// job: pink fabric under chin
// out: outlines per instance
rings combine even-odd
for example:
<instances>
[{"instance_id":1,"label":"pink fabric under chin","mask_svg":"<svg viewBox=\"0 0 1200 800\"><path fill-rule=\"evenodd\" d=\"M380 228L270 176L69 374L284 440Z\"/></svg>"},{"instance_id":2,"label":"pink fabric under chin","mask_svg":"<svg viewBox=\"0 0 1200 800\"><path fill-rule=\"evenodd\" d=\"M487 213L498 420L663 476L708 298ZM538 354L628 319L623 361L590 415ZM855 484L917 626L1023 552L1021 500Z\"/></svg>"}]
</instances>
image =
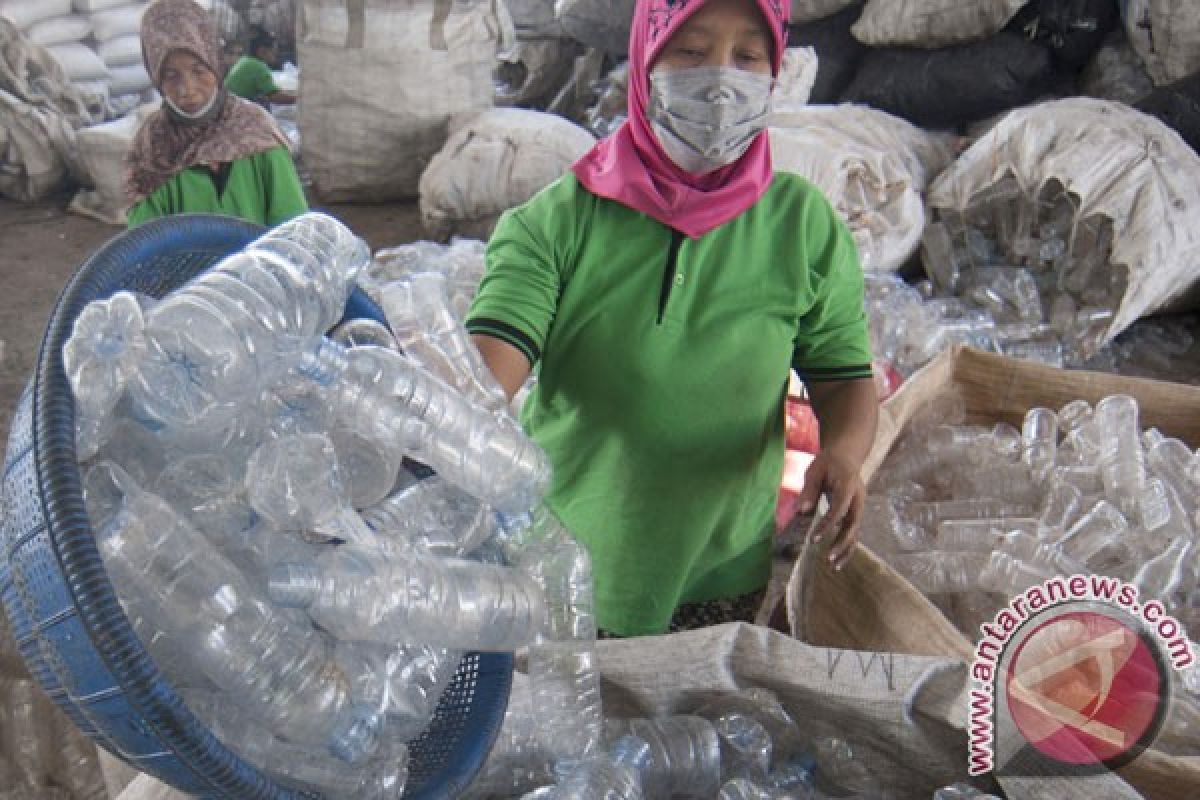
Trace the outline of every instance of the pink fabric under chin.
<instances>
[{"instance_id":1,"label":"pink fabric under chin","mask_svg":"<svg viewBox=\"0 0 1200 800\"><path fill-rule=\"evenodd\" d=\"M682 171L664 152L646 116L649 91L649 68L668 39L692 15L702 8L706 0L638 0L634 11L629 48L628 118L615 133L598 143L571 168L580 181L590 191L644 213L694 239L732 219L755 203L768 189L773 173L767 132L761 133L737 162L701 176ZM773 71L777 76L786 42L786 23L791 4L775 0L753 0L768 21L774 39Z\"/></svg>"}]
</instances>

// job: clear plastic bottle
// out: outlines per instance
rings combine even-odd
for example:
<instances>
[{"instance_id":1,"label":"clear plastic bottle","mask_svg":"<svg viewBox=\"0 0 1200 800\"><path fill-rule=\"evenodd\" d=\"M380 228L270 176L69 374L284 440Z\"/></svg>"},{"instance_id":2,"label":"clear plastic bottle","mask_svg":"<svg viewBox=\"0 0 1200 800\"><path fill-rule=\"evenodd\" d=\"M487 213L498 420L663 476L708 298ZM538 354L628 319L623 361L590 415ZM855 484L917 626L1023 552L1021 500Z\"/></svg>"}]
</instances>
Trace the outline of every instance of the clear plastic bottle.
<instances>
[{"instance_id":1,"label":"clear plastic bottle","mask_svg":"<svg viewBox=\"0 0 1200 800\"><path fill-rule=\"evenodd\" d=\"M528 652L528 670L538 722L537 732L540 745L557 762L572 762L596 754L602 743L604 728L599 670L596 662L594 640L544 640L531 645Z\"/></svg>"},{"instance_id":2,"label":"clear plastic bottle","mask_svg":"<svg viewBox=\"0 0 1200 800\"><path fill-rule=\"evenodd\" d=\"M64 347L63 355L64 369L74 395L76 408L76 443L80 459L86 459L95 454L106 438L106 426L128 382L136 372L146 351L142 300L132 292L120 291L107 298L89 303L80 313L74 322L71 336Z\"/></svg>"},{"instance_id":3,"label":"clear plastic bottle","mask_svg":"<svg viewBox=\"0 0 1200 800\"><path fill-rule=\"evenodd\" d=\"M1194 452L1181 440L1173 438L1163 438L1146 449L1147 464L1152 471L1172 487L1190 513L1195 513L1198 506L1197 495L1200 495L1200 485L1195 480L1192 473L1192 466L1196 459Z\"/></svg>"},{"instance_id":4,"label":"clear plastic bottle","mask_svg":"<svg viewBox=\"0 0 1200 800\"><path fill-rule=\"evenodd\" d=\"M1144 453L1141 443L1141 432L1138 422L1138 406L1135 399L1127 395L1114 395L1103 398L1096 406L1094 417L1101 435L1100 444L1100 459L1101 475L1106 491L1122 510L1128 512L1137 507L1137 498L1146 478Z\"/></svg>"},{"instance_id":5,"label":"clear plastic bottle","mask_svg":"<svg viewBox=\"0 0 1200 800\"><path fill-rule=\"evenodd\" d=\"M158 302L145 316L146 351L128 385L135 403L149 416L169 426L208 429L224 421L232 403L242 400L244 393L285 374L293 357L289 337L308 337L326 332L340 319L357 272L370 261L369 247L334 218L313 211L285 222Z\"/></svg>"},{"instance_id":6,"label":"clear plastic bottle","mask_svg":"<svg viewBox=\"0 0 1200 800\"><path fill-rule=\"evenodd\" d=\"M404 350L417 362L444 381L456 388L475 403L492 411L503 412L507 405L507 397L471 341L469 335L451 307L444 275L434 272L421 272L413 275L408 281L389 284L383 290L383 305L389 320L395 324L413 328L405 341Z\"/></svg>"},{"instance_id":7,"label":"clear plastic bottle","mask_svg":"<svg viewBox=\"0 0 1200 800\"><path fill-rule=\"evenodd\" d=\"M343 639L380 642L415 641L433 646L490 651L512 651L529 643L543 627L546 611L541 589L518 569L416 553L384 560L376 552L344 545L327 551L313 564L283 564L270 571L269 596L283 607L304 608L322 628Z\"/></svg>"},{"instance_id":8,"label":"clear plastic bottle","mask_svg":"<svg viewBox=\"0 0 1200 800\"><path fill-rule=\"evenodd\" d=\"M54 749L52 744L50 702L32 679L0 677L0 700L5 718L4 736L0 741L0 755L7 755L19 781L30 788L42 786L50 774Z\"/></svg>"},{"instance_id":9,"label":"clear plastic bottle","mask_svg":"<svg viewBox=\"0 0 1200 800\"><path fill-rule=\"evenodd\" d=\"M182 692L185 703L224 745L261 770L286 784L320 792L331 800L391 800L400 798L407 777L408 753L406 743L386 735L379 752L370 759L359 764L351 765L317 749L289 742L276 736L258 723L239 706L222 693L190 690Z\"/></svg>"},{"instance_id":10,"label":"clear plastic bottle","mask_svg":"<svg viewBox=\"0 0 1200 800\"><path fill-rule=\"evenodd\" d=\"M901 513L903 517L924 528L934 530L940 522L948 520L999 519L1026 517L1034 510L1029 506L988 497L953 500L909 503L902 508Z\"/></svg>"},{"instance_id":11,"label":"clear plastic bottle","mask_svg":"<svg viewBox=\"0 0 1200 800\"><path fill-rule=\"evenodd\" d=\"M1055 464L1057 452L1058 433L1057 414L1048 408L1035 407L1028 410L1025 415L1022 430L1022 460L1031 470L1036 477L1044 477Z\"/></svg>"},{"instance_id":12,"label":"clear plastic bottle","mask_svg":"<svg viewBox=\"0 0 1200 800\"><path fill-rule=\"evenodd\" d=\"M399 353L376 347L343 348L320 336L307 344L300 368L302 374L328 388L337 414L342 418L369 420L374 434L391 447L407 453L471 495L501 511L519 513L531 509L541 498L549 479L549 465L543 452L527 437L512 418L472 405L463 395Z\"/></svg>"},{"instance_id":13,"label":"clear plastic bottle","mask_svg":"<svg viewBox=\"0 0 1200 800\"><path fill-rule=\"evenodd\" d=\"M1052 577L1054 573L1050 570L1022 562L1002 552L934 552L920 554L908 554L891 559L890 564L920 591L929 594L987 591L1012 595Z\"/></svg>"},{"instance_id":14,"label":"clear plastic bottle","mask_svg":"<svg viewBox=\"0 0 1200 800\"><path fill-rule=\"evenodd\" d=\"M494 535L497 529L493 512L476 499L436 475L405 488L364 511L363 519L382 538L394 538L410 542L415 546L433 554L460 557L468 555Z\"/></svg>"},{"instance_id":15,"label":"clear plastic bottle","mask_svg":"<svg viewBox=\"0 0 1200 800\"><path fill-rule=\"evenodd\" d=\"M344 347L365 346L377 346L392 349L398 349L396 339L386 325L374 319L366 318L356 318L345 320L329 333L331 339Z\"/></svg>"},{"instance_id":16,"label":"clear plastic bottle","mask_svg":"<svg viewBox=\"0 0 1200 800\"><path fill-rule=\"evenodd\" d=\"M743 777L758 783L764 782L770 769L773 751L773 742L769 733L763 724L751 716L740 712L732 712L721 716L713 723L721 742L721 749L723 756L721 774L727 777Z\"/></svg>"},{"instance_id":17,"label":"clear plastic bottle","mask_svg":"<svg viewBox=\"0 0 1200 800\"><path fill-rule=\"evenodd\" d=\"M276 733L296 742L326 747L344 761L355 764L370 756L378 746L379 715L352 705L346 678L336 666L329 644L314 628L299 623L294 616L280 612L254 590L232 563L160 499L140 489L116 468L96 467L124 498L120 510L96 535L107 569L124 596L136 596L148 603L156 603L162 612L159 619L177 641L179 652L189 654L198 671Z\"/></svg>"},{"instance_id":18,"label":"clear plastic bottle","mask_svg":"<svg viewBox=\"0 0 1200 800\"><path fill-rule=\"evenodd\" d=\"M1046 494L1041 509L1039 520L1038 537L1045 539L1058 539L1077 516L1083 501L1083 495L1077 487L1068 482L1060 482L1053 479L1061 468L1056 468L1052 471L1050 488Z\"/></svg>"},{"instance_id":19,"label":"clear plastic bottle","mask_svg":"<svg viewBox=\"0 0 1200 800\"><path fill-rule=\"evenodd\" d=\"M650 747L650 759L642 774L644 794L649 797L711 798L720 784L722 766L720 741L713 723L699 716L679 715L651 719L643 718L610 721L610 738L616 739L622 734L631 734L645 741Z\"/></svg>"},{"instance_id":20,"label":"clear plastic bottle","mask_svg":"<svg viewBox=\"0 0 1200 800\"><path fill-rule=\"evenodd\" d=\"M777 794L761 786L750 779L738 777L724 783L717 794L717 800L776 800Z\"/></svg>"},{"instance_id":21,"label":"clear plastic bottle","mask_svg":"<svg viewBox=\"0 0 1200 800\"><path fill-rule=\"evenodd\" d=\"M1094 555L1107 546L1117 542L1129 529L1128 522L1118 509L1106 500L1100 500L1070 528L1059 542L1064 554L1078 561L1086 562Z\"/></svg>"},{"instance_id":22,"label":"clear plastic bottle","mask_svg":"<svg viewBox=\"0 0 1200 800\"><path fill-rule=\"evenodd\" d=\"M587 759L572 768L558 783L558 790L554 796L560 800L640 800L645 796L642 785L642 773L646 768L651 757L649 745L635 736L628 735L621 738L614 743L609 753Z\"/></svg>"},{"instance_id":23,"label":"clear plastic bottle","mask_svg":"<svg viewBox=\"0 0 1200 800\"><path fill-rule=\"evenodd\" d=\"M1164 551L1143 563L1133 580L1143 598L1167 601L1174 605L1176 601L1174 595L1185 587L1189 559L1193 559L1193 540L1186 538L1177 538L1169 544Z\"/></svg>"},{"instance_id":24,"label":"clear plastic bottle","mask_svg":"<svg viewBox=\"0 0 1200 800\"><path fill-rule=\"evenodd\" d=\"M551 756L543 750L536 735L537 717L534 710L530 682L525 674L515 672L502 726L482 768L465 795L472 800L482 800L486 798L519 796L555 781Z\"/></svg>"}]
</instances>

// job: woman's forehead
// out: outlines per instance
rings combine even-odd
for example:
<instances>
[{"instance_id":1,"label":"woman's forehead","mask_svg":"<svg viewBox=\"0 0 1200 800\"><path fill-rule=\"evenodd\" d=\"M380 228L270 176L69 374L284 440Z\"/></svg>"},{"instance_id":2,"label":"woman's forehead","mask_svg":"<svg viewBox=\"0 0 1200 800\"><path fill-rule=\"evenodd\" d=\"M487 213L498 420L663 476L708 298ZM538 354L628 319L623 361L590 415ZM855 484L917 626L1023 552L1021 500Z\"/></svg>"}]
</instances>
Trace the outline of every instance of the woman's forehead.
<instances>
[{"instance_id":1,"label":"woman's forehead","mask_svg":"<svg viewBox=\"0 0 1200 800\"><path fill-rule=\"evenodd\" d=\"M175 48L168 52L163 62L164 66L183 67L191 67L198 63L202 66L207 66L204 62L204 60L190 50L182 48Z\"/></svg>"}]
</instances>

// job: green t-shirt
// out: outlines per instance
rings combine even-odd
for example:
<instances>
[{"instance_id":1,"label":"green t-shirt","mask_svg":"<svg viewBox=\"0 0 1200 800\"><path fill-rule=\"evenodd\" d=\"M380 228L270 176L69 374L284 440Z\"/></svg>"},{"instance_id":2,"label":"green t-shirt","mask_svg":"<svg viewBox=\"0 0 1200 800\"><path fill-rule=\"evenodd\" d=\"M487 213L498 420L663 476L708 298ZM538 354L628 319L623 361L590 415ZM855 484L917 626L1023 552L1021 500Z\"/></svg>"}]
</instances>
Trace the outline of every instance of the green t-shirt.
<instances>
[{"instance_id":1,"label":"green t-shirt","mask_svg":"<svg viewBox=\"0 0 1200 800\"><path fill-rule=\"evenodd\" d=\"M230 164L223 191L219 191L216 177L207 167L197 166L189 168L171 178L148 197L133 206L128 213L128 224L131 229L151 219L181 213L212 213L230 215L263 225L274 226L307 210L307 203L292 159L286 148L279 146L255 155L236 160Z\"/></svg>"},{"instance_id":2,"label":"green t-shirt","mask_svg":"<svg viewBox=\"0 0 1200 800\"><path fill-rule=\"evenodd\" d=\"M271 70L265 62L251 56L243 56L229 69L223 85L232 93L248 100L258 100L279 90L275 83Z\"/></svg>"},{"instance_id":3,"label":"green t-shirt","mask_svg":"<svg viewBox=\"0 0 1200 800\"><path fill-rule=\"evenodd\" d=\"M546 450L555 472L545 501L588 548L593 561L598 625L623 636L663 632L678 604L735 596L762 588L768 579L774 507L782 472L785 392L791 365L808 380L869 378L871 357L864 310L862 273L851 236L817 188L795 176L778 172L765 196L735 219L696 239L686 238L640 212L588 192L571 173L502 217L487 249L487 271L467 320L469 331L498 337L523 351L537 368L538 381L521 414L528 433Z\"/></svg>"}]
</instances>

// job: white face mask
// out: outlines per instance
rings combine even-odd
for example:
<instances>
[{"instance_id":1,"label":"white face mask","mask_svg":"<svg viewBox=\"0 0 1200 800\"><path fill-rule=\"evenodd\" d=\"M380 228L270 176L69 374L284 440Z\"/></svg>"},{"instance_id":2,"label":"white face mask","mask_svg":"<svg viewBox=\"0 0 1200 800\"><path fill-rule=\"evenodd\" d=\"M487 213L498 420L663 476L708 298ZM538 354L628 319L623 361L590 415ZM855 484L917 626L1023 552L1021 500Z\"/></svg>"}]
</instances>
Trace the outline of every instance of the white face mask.
<instances>
[{"instance_id":1,"label":"white face mask","mask_svg":"<svg viewBox=\"0 0 1200 800\"><path fill-rule=\"evenodd\" d=\"M722 65L677 69L655 69L650 76L650 94L647 116L667 155L685 172L700 174L731 164L743 155L756 137L769 123L774 77Z\"/></svg>"},{"instance_id":2,"label":"white face mask","mask_svg":"<svg viewBox=\"0 0 1200 800\"><path fill-rule=\"evenodd\" d=\"M168 107L173 114L184 121L197 123L205 121L213 114L218 102L221 98L222 92L220 88L218 88L205 106L196 112L192 113L185 112L164 94L162 94L162 100Z\"/></svg>"}]
</instances>

